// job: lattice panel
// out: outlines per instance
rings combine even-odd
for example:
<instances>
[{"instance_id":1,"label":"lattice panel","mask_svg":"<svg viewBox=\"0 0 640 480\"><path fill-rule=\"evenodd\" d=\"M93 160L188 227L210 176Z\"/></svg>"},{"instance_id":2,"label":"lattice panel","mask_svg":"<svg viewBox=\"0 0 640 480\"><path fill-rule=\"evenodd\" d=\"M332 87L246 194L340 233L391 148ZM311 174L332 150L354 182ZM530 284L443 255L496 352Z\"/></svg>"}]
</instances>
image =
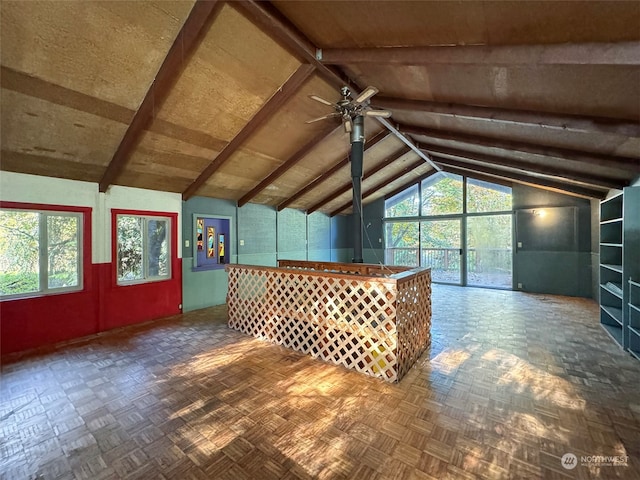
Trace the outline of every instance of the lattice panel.
<instances>
[{"instance_id":1,"label":"lattice panel","mask_svg":"<svg viewBox=\"0 0 640 480\"><path fill-rule=\"evenodd\" d=\"M430 270L426 270L404 281L399 282L396 318L396 326L398 334L398 348L397 352L398 370L398 381L402 378L431 343L431 279Z\"/></svg>"},{"instance_id":2,"label":"lattice panel","mask_svg":"<svg viewBox=\"0 0 640 480\"><path fill-rule=\"evenodd\" d=\"M229 281L228 298L229 326L245 333L357 371L392 381L399 380L398 372L404 372L411 367L402 365L398 358L398 333L396 328L397 290L397 283L394 279L382 278L376 279L353 276L333 276L329 273L292 269L228 265ZM422 310L402 308L408 323L417 323ZM403 361L418 358L412 353L404 354ZM402 283L414 288L414 284L407 281ZM402 343L415 345L414 339Z\"/></svg>"}]
</instances>

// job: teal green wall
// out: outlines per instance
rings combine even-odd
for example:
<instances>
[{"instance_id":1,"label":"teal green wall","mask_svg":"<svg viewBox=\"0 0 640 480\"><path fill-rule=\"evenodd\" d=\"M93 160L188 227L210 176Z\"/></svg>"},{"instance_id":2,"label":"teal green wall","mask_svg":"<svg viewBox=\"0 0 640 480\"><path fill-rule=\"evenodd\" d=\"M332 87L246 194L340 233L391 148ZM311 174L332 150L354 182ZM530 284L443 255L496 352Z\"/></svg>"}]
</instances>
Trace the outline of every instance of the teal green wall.
<instances>
[{"instance_id":1,"label":"teal green wall","mask_svg":"<svg viewBox=\"0 0 640 480\"><path fill-rule=\"evenodd\" d=\"M521 291L585 297L593 297L592 280L592 244L591 240L592 224L592 206L589 200L548 191L518 184L513 184L513 208L516 212L543 207L570 207L575 209L576 243L569 247L562 242L561 233L572 227L565 225L559 226L558 242L551 242L547 247L536 249L527 249L526 245L539 242L536 236L549 234L520 228L516 221L515 242L522 242L525 248L516 250L514 257L514 285L522 284Z\"/></svg>"},{"instance_id":2,"label":"teal green wall","mask_svg":"<svg viewBox=\"0 0 640 480\"><path fill-rule=\"evenodd\" d=\"M248 203L239 209L234 202L202 197L195 197L183 203L183 312L225 303L227 291L227 276L224 270L193 271L193 214L227 217L231 218L230 263L275 266L278 259L337 261L350 261L352 252L348 245L347 233L348 221L345 216L329 217L319 211L309 215L297 210L287 209L278 212L272 207Z\"/></svg>"}]
</instances>

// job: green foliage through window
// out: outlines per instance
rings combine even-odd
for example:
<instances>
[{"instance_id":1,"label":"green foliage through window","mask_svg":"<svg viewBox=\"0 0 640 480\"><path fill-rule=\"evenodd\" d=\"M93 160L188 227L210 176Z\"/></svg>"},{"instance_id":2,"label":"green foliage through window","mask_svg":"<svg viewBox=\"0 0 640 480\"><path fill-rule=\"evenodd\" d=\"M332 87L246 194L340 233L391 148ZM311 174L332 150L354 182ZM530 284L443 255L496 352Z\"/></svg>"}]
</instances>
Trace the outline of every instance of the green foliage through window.
<instances>
[{"instance_id":1,"label":"green foliage through window","mask_svg":"<svg viewBox=\"0 0 640 480\"><path fill-rule=\"evenodd\" d=\"M82 214L72 213L62 213L28 210L8 210L0 210L0 296L18 296L39 293L47 293L64 290L81 289L81 263L82 253L80 224Z\"/></svg>"},{"instance_id":2,"label":"green foliage through window","mask_svg":"<svg viewBox=\"0 0 640 480\"><path fill-rule=\"evenodd\" d=\"M124 283L168 278L170 274L169 235L170 219L162 217L150 217L123 215L117 215L117 260L118 282Z\"/></svg>"}]
</instances>

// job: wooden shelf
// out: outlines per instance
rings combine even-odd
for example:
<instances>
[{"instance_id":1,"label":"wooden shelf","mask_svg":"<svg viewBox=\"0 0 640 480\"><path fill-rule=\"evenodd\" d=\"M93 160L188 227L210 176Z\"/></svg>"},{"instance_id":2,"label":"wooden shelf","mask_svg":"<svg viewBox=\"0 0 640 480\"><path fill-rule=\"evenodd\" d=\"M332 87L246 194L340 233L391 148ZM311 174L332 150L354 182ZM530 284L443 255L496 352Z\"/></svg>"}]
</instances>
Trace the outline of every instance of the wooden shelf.
<instances>
[{"instance_id":1,"label":"wooden shelf","mask_svg":"<svg viewBox=\"0 0 640 480\"><path fill-rule=\"evenodd\" d=\"M618 194L600 202L599 244L600 262L598 271L600 287L600 322L603 328L623 349L631 352L636 358L640 358L640 286L637 282L640 277L640 216L637 212L640 207L640 186L626 187ZM635 278L635 283L629 280Z\"/></svg>"},{"instance_id":2,"label":"wooden shelf","mask_svg":"<svg viewBox=\"0 0 640 480\"><path fill-rule=\"evenodd\" d=\"M600 287L615 296L622 300L624 296L620 293L612 289L605 284L601 284ZM619 284L613 284L615 285L622 290L622 286Z\"/></svg>"},{"instance_id":3,"label":"wooden shelf","mask_svg":"<svg viewBox=\"0 0 640 480\"><path fill-rule=\"evenodd\" d=\"M622 265L608 264L600 264L601 267L606 268L613 271L617 272L621 274L623 273Z\"/></svg>"},{"instance_id":4,"label":"wooden shelf","mask_svg":"<svg viewBox=\"0 0 640 480\"><path fill-rule=\"evenodd\" d=\"M617 307L601 305L601 309L605 312L622 327L623 325L623 312L622 308L617 308Z\"/></svg>"},{"instance_id":5,"label":"wooden shelf","mask_svg":"<svg viewBox=\"0 0 640 480\"><path fill-rule=\"evenodd\" d=\"M618 345L622 347L623 342L622 341L622 331L623 333L622 327L618 326L610 325L601 323L601 325L605 332L611 336Z\"/></svg>"}]
</instances>

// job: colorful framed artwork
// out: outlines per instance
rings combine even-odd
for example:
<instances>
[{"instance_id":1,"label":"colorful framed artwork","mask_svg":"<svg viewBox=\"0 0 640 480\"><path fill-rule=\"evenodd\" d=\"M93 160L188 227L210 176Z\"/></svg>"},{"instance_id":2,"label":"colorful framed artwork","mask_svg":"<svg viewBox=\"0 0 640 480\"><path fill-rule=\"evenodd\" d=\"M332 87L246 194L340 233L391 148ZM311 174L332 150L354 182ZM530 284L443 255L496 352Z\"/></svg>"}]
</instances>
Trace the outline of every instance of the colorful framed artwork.
<instances>
[{"instance_id":1,"label":"colorful framed artwork","mask_svg":"<svg viewBox=\"0 0 640 480\"><path fill-rule=\"evenodd\" d=\"M210 226L207 229L207 257L209 258L216 257L216 247L215 243L216 237L215 228Z\"/></svg>"},{"instance_id":2,"label":"colorful framed artwork","mask_svg":"<svg viewBox=\"0 0 640 480\"><path fill-rule=\"evenodd\" d=\"M219 263L224 265L225 261L225 235L223 234L219 234L218 239L218 251Z\"/></svg>"},{"instance_id":3,"label":"colorful framed artwork","mask_svg":"<svg viewBox=\"0 0 640 480\"><path fill-rule=\"evenodd\" d=\"M204 250L204 239L203 241L204 233L204 219L202 218L198 218L197 221L197 250L200 251Z\"/></svg>"}]
</instances>

